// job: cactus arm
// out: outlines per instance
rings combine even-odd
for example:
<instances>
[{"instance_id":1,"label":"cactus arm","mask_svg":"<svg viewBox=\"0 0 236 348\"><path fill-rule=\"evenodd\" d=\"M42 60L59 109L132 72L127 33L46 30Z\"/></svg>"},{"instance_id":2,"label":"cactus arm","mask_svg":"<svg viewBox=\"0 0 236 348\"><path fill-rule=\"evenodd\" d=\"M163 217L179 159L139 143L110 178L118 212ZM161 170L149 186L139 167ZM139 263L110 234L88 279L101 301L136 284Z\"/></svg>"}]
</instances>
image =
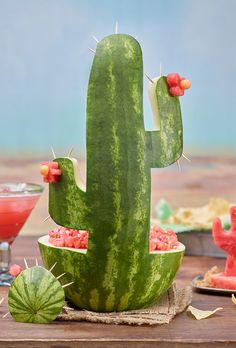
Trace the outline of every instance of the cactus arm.
<instances>
[{"instance_id":1,"label":"cactus arm","mask_svg":"<svg viewBox=\"0 0 236 348\"><path fill-rule=\"evenodd\" d=\"M236 246L235 248L236 242L236 207L231 207L230 213L231 217L231 226L230 230L226 232L223 230L221 221L218 217L213 223L213 226L212 231L214 240L216 245L220 248L226 251L227 255L227 258L224 273L225 276L236 276Z\"/></svg>"},{"instance_id":2,"label":"cactus arm","mask_svg":"<svg viewBox=\"0 0 236 348\"><path fill-rule=\"evenodd\" d=\"M218 218L215 219L213 223L212 232L215 243L218 247L224 250L228 253L230 254L234 254L236 259L236 246L235 248L236 242L236 209L235 207L231 207L230 213L231 217L231 227L229 231L224 231L223 229L221 220Z\"/></svg>"},{"instance_id":3,"label":"cactus arm","mask_svg":"<svg viewBox=\"0 0 236 348\"><path fill-rule=\"evenodd\" d=\"M220 219L218 218L216 218L213 223L212 230L212 232L215 243L218 247L222 247L222 241L224 237L224 231L222 227L222 223ZM225 236L226 238L226 235Z\"/></svg>"},{"instance_id":4,"label":"cactus arm","mask_svg":"<svg viewBox=\"0 0 236 348\"><path fill-rule=\"evenodd\" d=\"M182 133L183 135L181 112L179 98L170 95L167 86L166 77L162 76L155 83L156 100L152 101L157 103L153 107L156 111L154 120L155 124L160 129L152 131L146 131L146 145L147 155L151 168L158 168L165 167L177 161L181 157L183 148L183 140Z\"/></svg>"},{"instance_id":5,"label":"cactus arm","mask_svg":"<svg viewBox=\"0 0 236 348\"><path fill-rule=\"evenodd\" d=\"M78 165L77 161L73 159L67 158L58 158L53 161L58 163L62 173L60 180L57 184L49 184L49 211L50 215L55 222L59 225L75 229L88 229L87 219L88 213L87 204L86 193L79 185L77 169Z\"/></svg>"}]
</instances>

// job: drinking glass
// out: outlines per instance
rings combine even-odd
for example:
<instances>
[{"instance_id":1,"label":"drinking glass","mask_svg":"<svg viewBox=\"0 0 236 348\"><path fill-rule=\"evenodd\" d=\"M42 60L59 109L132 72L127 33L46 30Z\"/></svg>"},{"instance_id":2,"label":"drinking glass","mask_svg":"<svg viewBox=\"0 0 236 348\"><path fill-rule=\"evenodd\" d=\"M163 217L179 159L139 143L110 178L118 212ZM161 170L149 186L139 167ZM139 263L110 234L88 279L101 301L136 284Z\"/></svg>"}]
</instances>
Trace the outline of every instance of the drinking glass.
<instances>
[{"instance_id":1,"label":"drinking glass","mask_svg":"<svg viewBox=\"0 0 236 348\"><path fill-rule=\"evenodd\" d=\"M13 278L9 273L9 269L11 258L11 245L16 238L38 200L43 190L42 186L36 184L26 183L2 183L0 186L0 285L8 285L12 282Z\"/></svg>"}]
</instances>

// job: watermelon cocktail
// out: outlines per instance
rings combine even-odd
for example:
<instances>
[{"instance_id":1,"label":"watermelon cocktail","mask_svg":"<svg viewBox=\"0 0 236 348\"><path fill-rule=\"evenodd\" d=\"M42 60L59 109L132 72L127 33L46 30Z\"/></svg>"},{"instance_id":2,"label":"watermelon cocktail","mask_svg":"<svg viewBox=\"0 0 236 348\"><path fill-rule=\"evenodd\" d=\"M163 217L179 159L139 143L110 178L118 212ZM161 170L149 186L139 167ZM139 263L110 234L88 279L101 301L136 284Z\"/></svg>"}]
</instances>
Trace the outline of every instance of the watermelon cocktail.
<instances>
[{"instance_id":1,"label":"watermelon cocktail","mask_svg":"<svg viewBox=\"0 0 236 348\"><path fill-rule=\"evenodd\" d=\"M10 246L20 231L38 200L43 190L42 186L34 184L22 183L5 183L0 185L0 285L5 285L10 282L11 282L12 278L8 273L10 260Z\"/></svg>"}]
</instances>

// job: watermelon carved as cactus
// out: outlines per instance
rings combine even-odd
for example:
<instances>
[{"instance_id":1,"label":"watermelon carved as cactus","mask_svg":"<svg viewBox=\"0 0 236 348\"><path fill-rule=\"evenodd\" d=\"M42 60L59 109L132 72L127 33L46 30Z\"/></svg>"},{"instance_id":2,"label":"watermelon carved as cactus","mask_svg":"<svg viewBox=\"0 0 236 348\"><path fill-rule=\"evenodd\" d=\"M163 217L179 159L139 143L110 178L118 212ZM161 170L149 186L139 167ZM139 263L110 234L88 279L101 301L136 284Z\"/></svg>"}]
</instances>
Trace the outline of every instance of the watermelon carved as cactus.
<instances>
[{"instance_id":1,"label":"watermelon carved as cactus","mask_svg":"<svg viewBox=\"0 0 236 348\"><path fill-rule=\"evenodd\" d=\"M49 245L47 236L38 240L43 260L47 267L57 260L62 272L67 272L62 281L69 282L74 279L74 284L66 290L66 297L78 307L98 311L120 311L148 306L157 300L169 287L179 267L183 254L184 246L168 252L149 252L151 173L151 168L167 166L177 161L182 154L182 124L179 98L170 95L165 75L153 80L150 93L157 129L152 131L145 131L143 115L143 70L142 53L139 43L129 35L116 34L106 37L98 43L89 79L87 102L87 170L86 191L79 186L77 172L77 160L70 158L56 158L61 174L59 183L49 183L49 211L52 218L59 225L75 229L89 230L89 240L87 254L67 248L59 248Z\"/></svg>"}]
</instances>

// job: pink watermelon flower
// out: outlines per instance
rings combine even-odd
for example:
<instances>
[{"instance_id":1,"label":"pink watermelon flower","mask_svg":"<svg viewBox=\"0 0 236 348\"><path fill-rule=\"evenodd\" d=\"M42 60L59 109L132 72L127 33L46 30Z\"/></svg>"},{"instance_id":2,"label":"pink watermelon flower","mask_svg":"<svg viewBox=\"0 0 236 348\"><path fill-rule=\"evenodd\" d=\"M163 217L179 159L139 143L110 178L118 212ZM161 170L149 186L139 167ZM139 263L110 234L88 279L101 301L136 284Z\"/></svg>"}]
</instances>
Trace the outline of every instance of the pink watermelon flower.
<instances>
[{"instance_id":1,"label":"pink watermelon flower","mask_svg":"<svg viewBox=\"0 0 236 348\"><path fill-rule=\"evenodd\" d=\"M47 183L57 183L59 180L61 175L61 171L59 168L59 164L56 162L42 162L40 168L40 172L43 177L43 181Z\"/></svg>"},{"instance_id":2,"label":"pink watermelon flower","mask_svg":"<svg viewBox=\"0 0 236 348\"><path fill-rule=\"evenodd\" d=\"M189 80L183 77L182 77L177 73L171 73L167 75L167 82L169 89L170 94L173 96L183 96L184 94L184 90L189 89L191 86L191 84Z\"/></svg>"},{"instance_id":3,"label":"pink watermelon flower","mask_svg":"<svg viewBox=\"0 0 236 348\"><path fill-rule=\"evenodd\" d=\"M10 268L9 273L13 276L15 277L19 275L22 271L23 270L21 266L16 264L13 264Z\"/></svg>"}]
</instances>

